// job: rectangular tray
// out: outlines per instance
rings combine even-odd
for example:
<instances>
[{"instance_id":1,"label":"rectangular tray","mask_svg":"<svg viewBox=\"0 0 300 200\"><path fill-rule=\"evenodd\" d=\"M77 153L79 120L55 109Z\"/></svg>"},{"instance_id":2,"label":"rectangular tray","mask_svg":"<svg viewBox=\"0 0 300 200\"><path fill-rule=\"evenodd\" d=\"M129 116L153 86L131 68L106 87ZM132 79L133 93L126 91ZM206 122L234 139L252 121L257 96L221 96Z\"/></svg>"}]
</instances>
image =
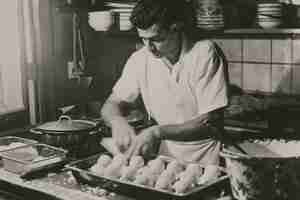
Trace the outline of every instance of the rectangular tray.
<instances>
[{"instance_id":1,"label":"rectangular tray","mask_svg":"<svg viewBox=\"0 0 300 200\"><path fill-rule=\"evenodd\" d=\"M77 181L81 183L99 187L106 189L113 192L120 193L130 196L143 198L144 199L173 199L171 200L180 199L192 199L196 198L199 199L202 195L204 196L207 194L214 194L218 195L227 187L228 183L228 176L224 169L220 167L221 172L221 176L216 179L207 182L206 184L197 186L189 191L185 193L176 193L169 191L157 189L150 187L136 184L131 182L123 181L102 176L97 175L90 171L89 168L96 163L98 158L101 154L101 153L89 157L85 159L73 162L67 165L66 164L66 168L71 170L73 174Z\"/></svg>"},{"instance_id":2,"label":"rectangular tray","mask_svg":"<svg viewBox=\"0 0 300 200\"><path fill-rule=\"evenodd\" d=\"M25 146L33 144L38 143L37 141L29 139L13 136L2 136L4 137L0 137L0 152L3 152L8 150L13 149L17 147ZM12 145L15 143L18 143L17 146Z\"/></svg>"},{"instance_id":3,"label":"rectangular tray","mask_svg":"<svg viewBox=\"0 0 300 200\"><path fill-rule=\"evenodd\" d=\"M2 157L3 167L6 170L23 176L30 173L52 167L57 165L65 160L67 151L60 148L55 147L45 144L37 143L30 145L19 147L2 152L0 152L0 156ZM34 159L25 159L26 155L30 156L34 155Z\"/></svg>"}]
</instances>

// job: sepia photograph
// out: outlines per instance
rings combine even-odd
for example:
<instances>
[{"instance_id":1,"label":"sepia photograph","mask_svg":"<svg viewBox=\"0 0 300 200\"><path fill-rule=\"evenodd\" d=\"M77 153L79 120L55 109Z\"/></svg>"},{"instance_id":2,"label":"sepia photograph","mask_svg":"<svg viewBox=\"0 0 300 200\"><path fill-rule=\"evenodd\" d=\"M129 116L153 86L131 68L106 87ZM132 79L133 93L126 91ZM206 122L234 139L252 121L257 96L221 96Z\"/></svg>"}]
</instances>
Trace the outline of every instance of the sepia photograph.
<instances>
[{"instance_id":1,"label":"sepia photograph","mask_svg":"<svg viewBox=\"0 0 300 200\"><path fill-rule=\"evenodd\" d=\"M0 200L296 200L300 199L300 0L0 0L0 7L0 130Z\"/></svg>"}]
</instances>

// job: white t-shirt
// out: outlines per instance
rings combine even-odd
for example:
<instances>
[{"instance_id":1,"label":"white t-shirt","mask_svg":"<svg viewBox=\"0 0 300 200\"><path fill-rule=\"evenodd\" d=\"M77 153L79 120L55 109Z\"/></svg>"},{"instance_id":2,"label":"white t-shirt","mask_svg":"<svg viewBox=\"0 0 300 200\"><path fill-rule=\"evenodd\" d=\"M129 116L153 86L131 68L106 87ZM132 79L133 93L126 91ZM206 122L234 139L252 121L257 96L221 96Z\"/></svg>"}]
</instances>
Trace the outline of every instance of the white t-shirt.
<instances>
[{"instance_id":1,"label":"white t-shirt","mask_svg":"<svg viewBox=\"0 0 300 200\"><path fill-rule=\"evenodd\" d=\"M182 51L178 62L170 69L167 63L162 59L154 57L145 47L132 54L125 66L122 75L113 88L113 95L124 101L133 102L141 93L146 108L151 116L161 125L183 123L213 110L226 106L228 102L227 95L227 85L225 79L223 62L216 51L214 43L208 40L199 41L193 43L189 42L184 38L182 44ZM179 142L164 140L161 145L161 153L164 154L189 161L198 161L202 163L216 163L219 146L219 142L210 139L191 142Z\"/></svg>"}]
</instances>

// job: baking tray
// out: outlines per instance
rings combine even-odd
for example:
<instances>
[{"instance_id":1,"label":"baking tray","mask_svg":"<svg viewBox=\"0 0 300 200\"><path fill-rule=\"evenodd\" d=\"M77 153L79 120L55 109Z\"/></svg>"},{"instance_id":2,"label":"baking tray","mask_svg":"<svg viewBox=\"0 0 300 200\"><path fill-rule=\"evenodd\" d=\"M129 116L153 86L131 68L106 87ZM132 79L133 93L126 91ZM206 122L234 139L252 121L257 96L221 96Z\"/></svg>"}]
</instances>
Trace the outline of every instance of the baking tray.
<instances>
[{"instance_id":1,"label":"baking tray","mask_svg":"<svg viewBox=\"0 0 300 200\"><path fill-rule=\"evenodd\" d=\"M30 145L19 147L2 152L0 152L0 156L2 157L3 167L6 170L20 175L25 176L34 172L50 168L58 165L66 160L66 155L67 151L63 149L44 144L39 143L35 143Z\"/></svg>"},{"instance_id":2,"label":"baking tray","mask_svg":"<svg viewBox=\"0 0 300 200\"><path fill-rule=\"evenodd\" d=\"M25 146L33 144L38 143L37 141L14 136L2 136L4 137L0 137L0 152L4 152L4 151L12 149L18 147ZM13 145L14 143L18 143L17 146Z\"/></svg>"},{"instance_id":3,"label":"baking tray","mask_svg":"<svg viewBox=\"0 0 300 200\"><path fill-rule=\"evenodd\" d=\"M228 188L228 176L224 169L220 167L221 175L217 178L207 182L205 184L197 186L185 193L177 193L165 190L156 189L151 187L137 184L130 182L114 179L108 177L100 176L95 174L89 170L91 166L95 164L97 160L102 153L100 153L89 157L85 159L79 160L66 165L65 167L70 170L71 170L73 174L77 181L83 184L100 187L109 191L123 194L129 196L137 197L145 199L168 199L172 200L179 199L177 200L185 199L198 199L202 196L214 194L219 196L221 192L224 192L224 188ZM164 157L167 159L171 159L173 158Z\"/></svg>"}]
</instances>

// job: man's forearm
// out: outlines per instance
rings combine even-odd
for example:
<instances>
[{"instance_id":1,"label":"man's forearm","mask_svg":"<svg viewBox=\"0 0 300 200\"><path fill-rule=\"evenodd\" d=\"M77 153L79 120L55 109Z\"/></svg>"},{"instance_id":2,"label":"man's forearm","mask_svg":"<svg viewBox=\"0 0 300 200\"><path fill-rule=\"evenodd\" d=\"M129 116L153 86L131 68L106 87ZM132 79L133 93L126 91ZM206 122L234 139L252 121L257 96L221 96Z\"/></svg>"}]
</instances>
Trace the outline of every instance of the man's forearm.
<instances>
[{"instance_id":1,"label":"man's forearm","mask_svg":"<svg viewBox=\"0 0 300 200\"><path fill-rule=\"evenodd\" d=\"M200 116L194 119L181 124L165 125L160 126L160 137L163 139L181 141L191 141L205 139L218 137L219 132L218 127L218 126L222 125L222 112L213 112L215 113L210 113L203 115Z\"/></svg>"},{"instance_id":2,"label":"man's forearm","mask_svg":"<svg viewBox=\"0 0 300 200\"><path fill-rule=\"evenodd\" d=\"M106 101L103 106L101 110L101 115L103 119L107 125L111 126L112 122L116 119L123 119L122 113L120 107L120 102L114 99L111 95Z\"/></svg>"}]
</instances>

